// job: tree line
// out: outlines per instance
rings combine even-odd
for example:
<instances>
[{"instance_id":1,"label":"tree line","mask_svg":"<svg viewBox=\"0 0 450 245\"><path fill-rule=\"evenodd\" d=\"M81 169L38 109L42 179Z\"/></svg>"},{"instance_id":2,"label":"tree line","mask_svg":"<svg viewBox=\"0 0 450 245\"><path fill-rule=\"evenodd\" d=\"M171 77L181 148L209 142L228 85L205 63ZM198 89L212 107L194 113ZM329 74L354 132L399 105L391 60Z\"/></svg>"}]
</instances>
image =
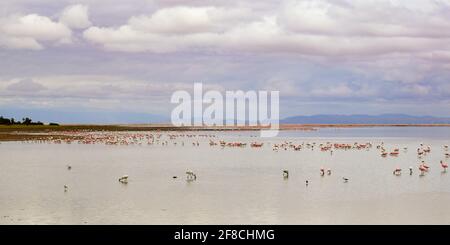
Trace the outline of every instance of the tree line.
<instances>
[{"instance_id":1,"label":"tree line","mask_svg":"<svg viewBox=\"0 0 450 245\"><path fill-rule=\"evenodd\" d=\"M0 125L44 125L44 123L39 121L36 122L32 120L32 119L28 117L22 118L22 120L20 121L13 118L6 118L2 116L0 116ZM54 123L50 123L50 125L59 125L55 123Z\"/></svg>"}]
</instances>

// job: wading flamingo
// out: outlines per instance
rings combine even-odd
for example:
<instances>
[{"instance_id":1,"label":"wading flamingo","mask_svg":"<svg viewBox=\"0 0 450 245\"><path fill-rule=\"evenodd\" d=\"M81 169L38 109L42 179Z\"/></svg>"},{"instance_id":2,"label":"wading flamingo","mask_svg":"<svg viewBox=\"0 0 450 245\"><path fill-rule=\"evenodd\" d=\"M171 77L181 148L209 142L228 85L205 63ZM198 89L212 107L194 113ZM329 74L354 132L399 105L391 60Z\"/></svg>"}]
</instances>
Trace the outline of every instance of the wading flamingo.
<instances>
[{"instance_id":1,"label":"wading flamingo","mask_svg":"<svg viewBox=\"0 0 450 245\"><path fill-rule=\"evenodd\" d=\"M426 172L429 170L426 168L421 164L419 167L419 169L421 172L420 176L424 176L425 172Z\"/></svg>"},{"instance_id":2,"label":"wading flamingo","mask_svg":"<svg viewBox=\"0 0 450 245\"><path fill-rule=\"evenodd\" d=\"M191 181L196 180L197 177L195 173L191 171L186 171L187 177L187 181Z\"/></svg>"},{"instance_id":3,"label":"wading flamingo","mask_svg":"<svg viewBox=\"0 0 450 245\"><path fill-rule=\"evenodd\" d=\"M441 166L444 170L444 172L446 172L448 167L448 164L443 162L442 159L440 162Z\"/></svg>"},{"instance_id":4,"label":"wading flamingo","mask_svg":"<svg viewBox=\"0 0 450 245\"><path fill-rule=\"evenodd\" d=\"M128 177L128 175L124 175L118 179L118 181L124 184L127 184L128 182L129 175Z\"/></svg>"}]
</instances>

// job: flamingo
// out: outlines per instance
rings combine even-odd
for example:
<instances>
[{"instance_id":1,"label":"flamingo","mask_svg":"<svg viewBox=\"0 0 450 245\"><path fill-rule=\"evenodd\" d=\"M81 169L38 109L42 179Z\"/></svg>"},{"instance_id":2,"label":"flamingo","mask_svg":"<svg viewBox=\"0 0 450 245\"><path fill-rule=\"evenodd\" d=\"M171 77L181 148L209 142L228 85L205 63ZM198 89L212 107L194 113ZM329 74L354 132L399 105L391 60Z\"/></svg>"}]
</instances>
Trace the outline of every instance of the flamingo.
<instances>
[{"instance_id":1,"label":"flamingo","mask_svg":"<svg viewBox=\"0 0 450 245\"><path fill-rule=\"evenodd\" d=\"M422 165L428 172L428 170L430 167L423 161L422 160Z\"/></svg>"},{"instance_id":2,"label":"flamingo","mask_svg":"<svg viewBox=\"0 0 450 245\"><path fill-rule=\"evenodd\" d=\"M283 170L283 176L285 179L289 178L289 171L287 170Z\"/></svg>"},{"instance_id":3,"label":"flamingo","mask_svg":"<svg viewBox=\"0 0 450 245\"><path fill-rule=\"evenodd\" d=\"M425 153L418 148L417 151L418 156L420 156L424 154Z\"/></svg>"},{"instance_id":4,"label":"flamingo","mask_svg":"<svg viewBox=\"0 0 450 245\"><path fill-rule=\"evenodd\" d=\"M428 169L422 165L419 166L419 170L420 170L422 175L425 174L423 173L428 171Z\"/></svg>"},{"instance_id":5,"label":"flamingo","mask_svg":"<svg viewBox=\"0 0 450 245\"><path fill-rule=\"evenodd\" d=\"M191 171L186 171L187 176L187 180L190 181L196 180L197 177L195 173Z\"/></svg>"},{"instance_id":6,"label":"flamingo","mask_svg":"<svg viewBox=\"0 0 450 245\"><path fill-rule=\"evenodd\" d=\"M444 172L446 172L448 167L448 164L443 162L441 159L440 163L442 167L444 170Z\"/></svg>"},{"instance_id":7,"label":"flamingo","mask_svg":"<svg viewBox=\"0 0 450 245\"><path fill-rule=\"evenodd\" d=\"M399 154L399 152L397 151L393 151L395 152L392 152L388 155L394 156L398 156Z\"/></svg>"},{"instance_id":8,"label":"flamingo","mask_svg":"<svg viewBox=\"0 0 450 245\"><path fill-rule=\"evenodd\" d=\"M401 170L403 169L399 168L396 168L393 172L393 174L398 176L401 175Z\"/></svg>"},{"instance_id":9,"label":"flamingo","mask_svg":"<svg viewBox=\"0 0 450 245\"><path fill-rule=\"evenodd\" d=\"M124 175L118 179L118 181L124 184L127 184L128 182L129 175L128 177L128 175Z\"/></svg>"}]
</instances>

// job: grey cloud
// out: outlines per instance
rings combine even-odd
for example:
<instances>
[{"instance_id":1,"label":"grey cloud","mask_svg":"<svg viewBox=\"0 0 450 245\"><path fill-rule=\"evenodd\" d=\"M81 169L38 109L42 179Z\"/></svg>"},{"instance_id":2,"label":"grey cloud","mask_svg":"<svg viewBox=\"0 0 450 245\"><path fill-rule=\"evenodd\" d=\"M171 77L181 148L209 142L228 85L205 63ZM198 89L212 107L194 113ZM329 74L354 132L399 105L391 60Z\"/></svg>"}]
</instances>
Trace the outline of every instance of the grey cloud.
<instances>
[{"instance_id":1,"label":"grey cloud","mask_svg":"<svg viewBox=\"0 0 450 245\"><path fill-rule=\"evenodd\" d=\"M450 64L450 18L448 2L435 0L393 1L383 0L289 1L211 1L83 0L41 1L37 3L25 0L12 1L7 0L0 2L0 72L0 108L12 108L15 103L35 107L81 108L103 110L157 111L166 114L170 113L169 99L172 92L177 89L191 90L193 82L202 82L221 91L234 89L281 90L282 110L285 114L319 113L329 112L340 113L364 112L371 113L398 112L450 114L449 94ZM6 28L10 23L20 24L20 18L34 15L53 28L34 30L35 24L15 30ZM25 91L5 88L23 77L29 77L47 89ZM70 21L61 17L64 9L77 4L89 7L89 15L71 15ZM65 26L70 32L65 32L61 26Z\"/></svg>"},{"instance_id":2,"label":"grey cloud","mask_svg":"<svg viewBox=\"0 0 450 245\"><path fill-rule=\"evenodd\" d=\"M33 93L41 91L46 89L46 87L41 84L37 82L35 82L31 79L24 79L17 82L11 84L6 87L6 90L16 92L22 93L21 92L29 93L33 92Z\"/></svg>"}]
</instances>

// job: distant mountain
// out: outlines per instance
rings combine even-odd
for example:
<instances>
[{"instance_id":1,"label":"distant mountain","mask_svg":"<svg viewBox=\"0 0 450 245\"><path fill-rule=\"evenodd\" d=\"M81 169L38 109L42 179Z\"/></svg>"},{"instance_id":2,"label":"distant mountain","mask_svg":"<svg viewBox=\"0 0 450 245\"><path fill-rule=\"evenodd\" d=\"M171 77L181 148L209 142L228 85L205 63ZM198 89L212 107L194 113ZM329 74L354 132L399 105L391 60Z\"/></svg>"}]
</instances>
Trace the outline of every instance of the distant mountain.
<instances>
[{"instance_id":1,"label":"distant mountain","mask_svg":"<svg viewBox=\"0 0 450 245\"><path fill-rule=\"evenodd\" d=\"M420 116L414 116L402 114L383 114L379 115L323 115L301 116L295 116L286 118L280 121L281 123L288 124L450 124L450 118L446 117Z\"/></svg>"}]
</instances>

